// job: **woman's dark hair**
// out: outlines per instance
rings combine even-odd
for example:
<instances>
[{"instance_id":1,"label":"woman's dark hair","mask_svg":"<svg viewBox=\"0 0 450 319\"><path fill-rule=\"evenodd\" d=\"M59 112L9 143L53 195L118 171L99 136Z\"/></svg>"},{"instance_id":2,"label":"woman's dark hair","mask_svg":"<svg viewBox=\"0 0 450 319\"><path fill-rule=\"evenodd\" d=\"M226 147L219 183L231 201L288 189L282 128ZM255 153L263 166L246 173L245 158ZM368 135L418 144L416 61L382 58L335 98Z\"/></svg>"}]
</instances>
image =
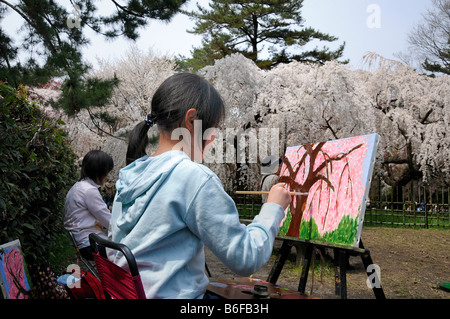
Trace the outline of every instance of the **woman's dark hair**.
<instances>
[{"instance_id":1,"label":"woman's dark hair","mask_svg":"<svg viewBox=\"0 0 450 319\"><path fill-rule=\"evenodd\" d=\"M81 172L81 176L80 180L87 178L92 179L95 183L100 183L102 178L103 178L114 168L114 163L112 157L106 153L102 151L98 150L92 150L87 153L84 157L82 163Z\"/></svg>"},{"instance_id":2,"label":"woman's dark hair","mask_svg":"<svg viewBox=\"0 0 450 319\"><path fill-rule=\"evenodd\" d=\"M216 127L222 120L225 112L222 98L210 82L195 74L189 73L178 73L166 79L156 91L152 99L151 106L151 113L130 132L128 139L128 147L126 157L126 163L127 165L146 154L145 149L148 143L148 138L147 134L150 127L157 123L159 131L171 132L174 129L181 126L189 109L196 109L198 119L202 121L202 134L209 128Z\"/></svg>"}]
</instances>

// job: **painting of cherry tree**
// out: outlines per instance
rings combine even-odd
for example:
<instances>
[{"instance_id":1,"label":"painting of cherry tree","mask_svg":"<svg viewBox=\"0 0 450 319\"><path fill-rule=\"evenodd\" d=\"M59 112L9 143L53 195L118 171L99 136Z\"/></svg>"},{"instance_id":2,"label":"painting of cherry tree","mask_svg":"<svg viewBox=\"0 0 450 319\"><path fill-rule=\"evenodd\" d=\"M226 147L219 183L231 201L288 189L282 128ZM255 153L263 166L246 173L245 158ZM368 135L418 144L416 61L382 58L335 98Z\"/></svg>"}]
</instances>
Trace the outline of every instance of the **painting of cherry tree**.
<instances>
[{"instance_id":1,"label":"painting of cherry tree","mask_svg":"<svg viewBox=\"0 0 450 319\"><path fill-rule=\"evenodd\" d=\"M28 299L27 291L30 290L26 272L26 266L23 257L19 239L0 246L0 289L4 299Z\"/></svg>"},{"instance_id":2,"label":"painting of cherry tree","mask_svg":"<svg viewBox=\"0 0 450 319\"><path fill-rule=\"evenodd\" d=\"M304 194L295 196L287 209L286 216L280 228L279 236L284 237L325 242L327 243L357 247L359 243L366 205L379 138L377 134L367 135L298 146L287 148L280 173L280 183L286 183L286 187L292 192L298 192Z\"/></svg>"}]
</instances>

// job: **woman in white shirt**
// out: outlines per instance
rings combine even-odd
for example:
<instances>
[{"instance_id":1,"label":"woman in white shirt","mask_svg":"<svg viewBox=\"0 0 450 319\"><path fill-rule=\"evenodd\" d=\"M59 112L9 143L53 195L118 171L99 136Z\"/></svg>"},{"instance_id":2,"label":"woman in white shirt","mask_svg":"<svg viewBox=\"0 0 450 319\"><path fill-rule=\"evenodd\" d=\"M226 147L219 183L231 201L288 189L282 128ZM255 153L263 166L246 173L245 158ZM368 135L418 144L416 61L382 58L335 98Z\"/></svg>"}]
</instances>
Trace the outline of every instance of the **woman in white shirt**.
<instances>
[{"instance_id":1,"label":"woman in white shirt","mask_svg":"<svg viewBox=\"0 0 450 319\"><path fill-rule=\"evenodd\" d=\"M73 185L66 196L64 218L64 226L67 231L71 232L83 257L91 260L93 259L88 237L90 233L95 233L106 238L111 214L99 191L99 187L104 184L110 171L112 170L114 165L113 160L109 155L102 151L98 150L94 150L87 153L82 162L81 177L79 181Z\"/></svg>"}]
</instances>

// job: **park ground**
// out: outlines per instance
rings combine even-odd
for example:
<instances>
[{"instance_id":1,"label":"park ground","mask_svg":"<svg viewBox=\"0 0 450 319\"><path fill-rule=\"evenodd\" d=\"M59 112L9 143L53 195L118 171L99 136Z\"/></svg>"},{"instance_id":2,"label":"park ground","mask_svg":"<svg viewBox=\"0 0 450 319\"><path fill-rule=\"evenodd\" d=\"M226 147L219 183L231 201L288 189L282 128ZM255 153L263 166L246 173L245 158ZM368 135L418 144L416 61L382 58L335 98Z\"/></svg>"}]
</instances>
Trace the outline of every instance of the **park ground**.
<instances>
[{"instance_id":1,"label":"park ground","mask_svg":"<svg viewBox=\"0 0 450 319\"><path fill-rule=\"evenodd\" d=\"M450 230L434 229L416 229L373 227L364 227L361 236L365 247L370 250L373 262L380 267L381 283L387 299L450 299L450 293L437 288L437 282L450 282ZM312 292L313 297L332 299L336 299L334 284L334 268L329 260L324 256L324 267L321 266L321 260L319 256L315 257L314 277L310 271L306 288L307 293ZM352 299L371 299L375 298L372 290L368 288L366 282L367 276L360 257L356 255L349 260L351 268L347 273L347 298ZM277 284L282 287L297 290L299 280L301 272L301 266L296 266L295 248L293 248L291 254L280 275ZM237 276L223 265L210 251L206 249L206 261L212 277L232 278ZM269 262L252 277L266 280L274 263L276 254L282 242L276 240L274 247L274 252Z\"/></svg>"}]
</instances>

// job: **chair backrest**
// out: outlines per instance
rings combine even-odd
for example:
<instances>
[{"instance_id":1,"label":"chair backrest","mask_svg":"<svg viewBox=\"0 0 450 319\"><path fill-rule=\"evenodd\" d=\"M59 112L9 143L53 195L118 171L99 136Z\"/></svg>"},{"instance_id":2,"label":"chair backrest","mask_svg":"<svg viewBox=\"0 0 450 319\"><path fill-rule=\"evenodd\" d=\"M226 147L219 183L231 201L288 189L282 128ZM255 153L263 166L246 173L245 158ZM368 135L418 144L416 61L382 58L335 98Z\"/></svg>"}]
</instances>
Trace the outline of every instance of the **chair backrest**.
<instances>
[{"instance_id":1,"label":"chair backrest","mask_svg":"<svg viewBox=\"0 0 450 319\"><path fill-rule=\"evenodd\" d=\"M144 299L146 298L139 272L134 256L129 248L125 245L107 240L93 233L90 233L89 238L90 242L101 283L107 295L108 295L114 299ZM101 247L105 247L111 249L120 251L126 259L130 270L130 272L120 267L108 260L105 249L101 249Z\"/></svg>"},{"instance_id":2,"label":"chair backrest","mask_svg":"<svg viewBox=\"0 0 450 319\"><path fill-rule=\"evenodd\" d=\"M78 266L80 259L82 262L93 275L97 278L99 278L97 271L91 261L85 259L82 255L79 248L74 236L72 233L73 232L68 231L72 244L76 251L77 259L77 264Z\"/></svg>"}]
</instances>

